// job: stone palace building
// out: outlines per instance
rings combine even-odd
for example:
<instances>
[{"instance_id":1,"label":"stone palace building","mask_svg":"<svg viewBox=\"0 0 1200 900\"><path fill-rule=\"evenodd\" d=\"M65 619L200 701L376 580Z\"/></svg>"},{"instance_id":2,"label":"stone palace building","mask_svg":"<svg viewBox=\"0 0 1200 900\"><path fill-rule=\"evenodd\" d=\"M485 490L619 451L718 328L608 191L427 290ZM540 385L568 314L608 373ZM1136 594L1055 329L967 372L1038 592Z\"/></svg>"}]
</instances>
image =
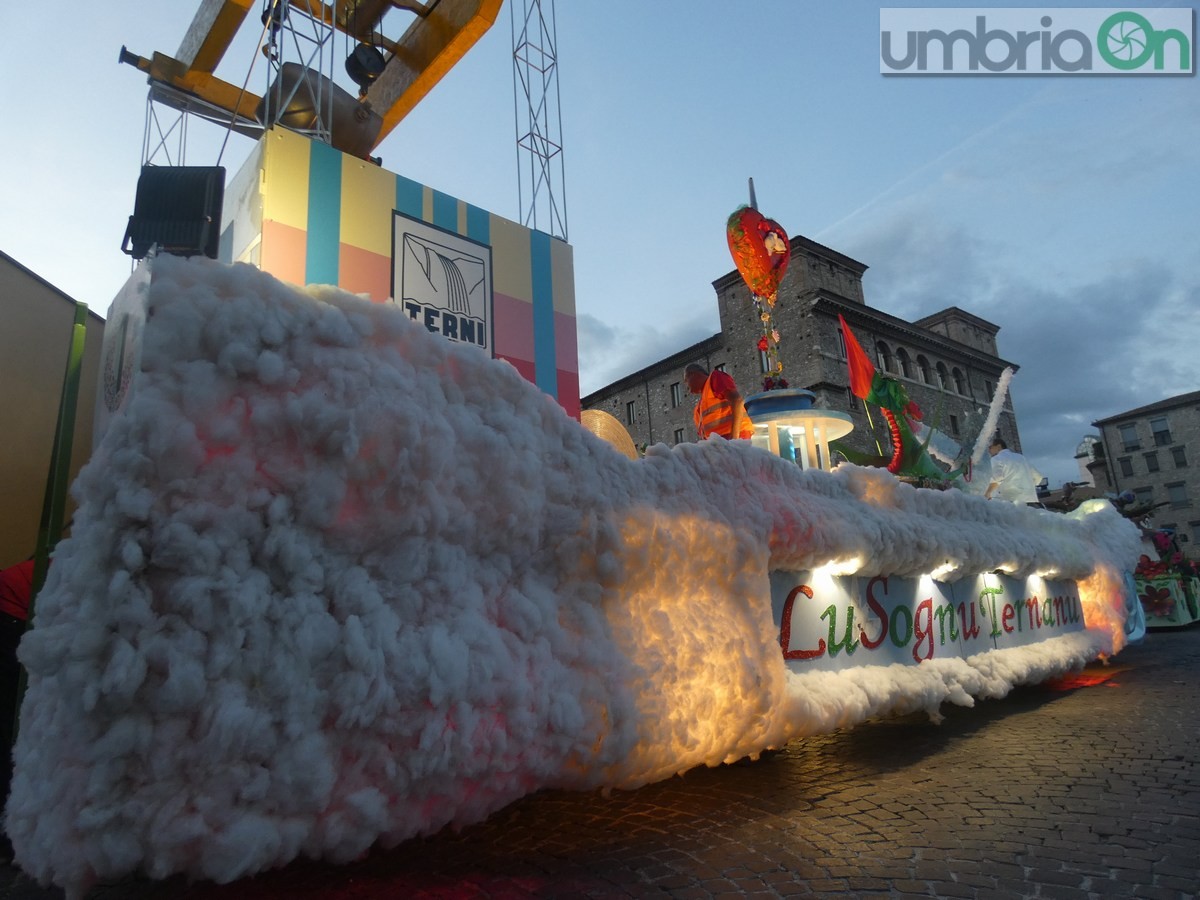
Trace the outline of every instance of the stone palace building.
<instances>
[{"instance_id":1,"label":"stone palace building","mask_svg":"<svg viewBox=\"0 0 1200 900\"><path fill-rule=\"evenodd\" d=\"M1015 365L998 356L996 337L1000 327L954 305L912 323L866 305L861 279L868 266L800 235L791 238L789 265L779 290L773 318L781 336L779 351L784 375L791 387L812 390L818 407L850 412L856 427L845 442L861 450L876 452L875 441L862 402L850 393L845 341L838 320L839 312L876 365L901 380L909 394L925 413L925 421L952 437L962 432L968 415L987 408L1004 367ZM736 269L713 282L722 330L708 338L650 365L582 398L582 408L606 411L624 423L637 445L674 444L698 440L693 421L694 397L688 394L683 374L686 365L695 361L709 369L722 368L733 377L744 397L760 391L766 360L756 347L762 329L749 291ZM1008 398L997 429L1012 449L1021 449L1015 413ZM889 447L878 414L872 417L885 453Z\"/></svg>"}]
</instances>

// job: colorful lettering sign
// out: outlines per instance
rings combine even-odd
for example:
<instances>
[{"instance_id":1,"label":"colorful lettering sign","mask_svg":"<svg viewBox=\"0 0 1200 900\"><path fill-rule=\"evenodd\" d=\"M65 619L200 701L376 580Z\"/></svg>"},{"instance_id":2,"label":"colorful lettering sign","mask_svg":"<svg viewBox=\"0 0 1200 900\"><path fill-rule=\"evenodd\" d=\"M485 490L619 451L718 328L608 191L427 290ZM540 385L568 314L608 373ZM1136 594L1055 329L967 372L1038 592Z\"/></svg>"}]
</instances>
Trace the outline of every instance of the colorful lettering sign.
<instances>
[{"instance_id":1,"label":"colorful lettering sign","mask_svg":"<svg viewBox=\"0 0 1200 900\"><path fill-rule=\"evenodd\" d=\"M1085 629L1080 595L1074 582L1040 578L1018 579L999 574L968 577L949 584L926 578L836 576L819 573L775 571L770 576L772 606L783 655L793 670L837 670L864 665L918 664L938 658L964 658L989 650L1023 646Z\"/></svg>"}]
</instances>

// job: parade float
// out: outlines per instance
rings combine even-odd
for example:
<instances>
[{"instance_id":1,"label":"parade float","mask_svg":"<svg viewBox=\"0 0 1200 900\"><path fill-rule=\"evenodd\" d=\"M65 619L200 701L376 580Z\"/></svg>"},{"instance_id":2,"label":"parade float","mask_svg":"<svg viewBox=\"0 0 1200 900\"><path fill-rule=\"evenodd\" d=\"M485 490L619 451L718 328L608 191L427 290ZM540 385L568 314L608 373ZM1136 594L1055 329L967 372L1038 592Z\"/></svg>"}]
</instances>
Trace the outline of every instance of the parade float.
<instances>
[{"instance_id":1,"label":"parade float","mask_svg":"<svg viewBox=\"0 0 1200 900\"><path fill-rule=\"evenodd\" d=\"M1200 620L1200 567L1183 555L1172 532L1166 529L1160 529L1151 533L1145 540L1147 552L1142 553L1134 571L1136 592L1144 612L1146 627L1161 628L1181 627Z\"/></svg>"},{"instance_id":2,"label":"parade float","mask_svg":"<svg viewBox=\"0 0 1200 900\"><path fill-rule=\"evenodd\" d=\"M920 489L879 466L804 467L740 440L653 446L633 460L590 431L508 363L433 333L401 309L329 287L296 288L248 265L151 256L131 279L106 331L106 415L92 459L73 486L78 505L71 536L59 545L19 655L28 673L6 826L22 869L78 899L92 884L134 872L226 882L303 857L349 862L370 848L477 821L539 788L631 788L884 716L973 704L1118 653L1127 640L1122 574L1138 556L1138 530L1108 505L1064 515L983 500L964 491Z\"/></svg>"},{"instance_id":3,"label":"parade float","mask_svg":"<svg viewBox=\"0 0 1200 900\"><path fill-rule=\"evenodd\" d=\"M496 2L453 5L456 17L420 15L378 81L365 80L348 131L330 126L327 142L280 126L303 108L239 112L250 96L212 73L245 13L244 4L203 5L182 46L188 59L120 53L161 88L199 92L261 138L221 201L190 222L227 261L147 254L108 312L93 456L72 487L77 506L70 535L57 546L18 655L27 672L5 827L22 870L78 900L96 883L135 873L229 882L304 857L347 863L368 850L478 821L540 788L628 789L881 717L992 699L1119 652L1128 639L1123 574L1138 556L1137 529L1106 505L1059 516L918 485L904 470L832 462L840 418L812 407L804 391L765 397L756 440L656 446L632 458L580 422L571 245L382 167L369 152L489 25ZM782 227L747 211L737 222L764 280L753 284L769 367L763 394L786 390L771 313L789 250ZM147 214L131 217L130 242L163 247L163 223L178 225L179 198L146 191ZM374 40L373 10L328 23ZM280 18L264 17L267 58L275 63ZM144 166L143 176L175 182L185 167Z\"/></svg>"}]
</instances>

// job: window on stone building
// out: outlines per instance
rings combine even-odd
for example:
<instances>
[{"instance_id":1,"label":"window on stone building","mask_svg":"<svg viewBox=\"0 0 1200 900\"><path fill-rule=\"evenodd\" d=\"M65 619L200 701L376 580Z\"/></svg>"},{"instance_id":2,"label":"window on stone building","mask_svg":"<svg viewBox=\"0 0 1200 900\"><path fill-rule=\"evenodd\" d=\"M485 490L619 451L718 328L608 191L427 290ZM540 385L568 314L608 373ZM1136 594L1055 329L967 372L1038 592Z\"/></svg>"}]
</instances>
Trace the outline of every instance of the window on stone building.
<instances>
[{"instance_id":1,"label":"window on stone building","mask_svg":"<svg viewBox=\"0 0 1200 900\"><path fill-rule=\"evenodd\" d=\"M717 371L726 372L726 364L722 363L714 366L713 371Z\"/></svg>"},{"instance_id":2,"label":"window on stone building","mask_svg":"<svg viewBox=\"0 0 1200 900\"><path fill-rule=\"evenodd\" d=\"M1123 457L1118 459L1118 463L1121 471L1122 476L1128 477L1133 475L1133 469L1131 457Z\"/></svg>"},{"instance_id":3,"label":"window on stone building","mask_svg":"<svg viewBox=\"0 0 1200 900\"><path fill-rule=\"evenodd\" d=\"M1168 497L1172 508L1185 508L1190 506L1186 485L1183 481L1166 485Z\"/></svg>"},{"instance_id":4,"label":"window on stone building","mask_svg":"<svg viewBox=\"0 0 1200 900\"><path fill-rule=\"evenodd\" d=\"M1171 435L1168 420L1164 417L1158 417L1150 420L1151 429L1154 439L1155 446L1168 446L1171 442Z\"/></svg>"},{"instance_id":5,"label":"window on stone building","mask_svg":"<svg viewBox=\"0 0 1200 900\"><path fill-rule=\"evenodd\" d=\"M1140 445L1135 424L1125 424L1118 427L1124 450L1131 451L1140 449Z\"/></svg>"},{"instance_id":6,"label":"window on stone building","mask_svg":"<svg viewBox=\"0 0 1200 900\"><path fill-rule=\"evenodd\" d=\"M1175 468L1183 468L1187 466L1186 454L1184 446L1178 446L1171 449Z\"/></svg>"},{"instance_id":7,"label":"window on stone building","mask_svg":"<svg viewBox=\"0 0 1200 900\"><path fill-rule=\"evenodd\" d=\"M989 403L992 399L993 395L993 385L991 381L986 380L984 381L985 391L985 398Z\"/></svg>"},{"instance_id":8,"label":"window on stone building","mask_svg":"<svg viewBox=\"0 0 1200 900\"><path fill-rule=\"evenodd\" d=\"M1200 543L1200 521L1190 521L1189 526L1192 532L1192 543Z\"/></svg>"},{"instance_id":9,"label":"window on stone building","mask_svg":"<svg viewBox=\"0 0 1200 900\"><path fill-rule=\"evenodd\" d=\"M876 345L877 365L883 370L887 372L894 372L891 352L887 344L882 341L878 341Z\"/></svg>"},{"instance_id":10,"label":"window on stone building","mask_svg":"<svg viewBox=\"0 0 1200 900\"><path fill-rule=\"evenodd\" d=\"M936 366L937 386L944 390L950 390L949 374L947 368L944 363L938 362Z\"/></svg>"},{"instance_id":11,"label":"window on stone building","mask_svg":"<svg viewBox=\"0 0 1200 900\"><path fill-rule=\"evenodd\" d=\"M958 417L954 415L949 415L950 433L955 436L959 435L959 426Z\"/></svg>"},{"instance_id":12,"label":"window on stone building","mask_svg":"<svg viewBox=\"0 0 1200 900\"><path fill-rule=\"evenodd\" d=\"M627 425L634 425L636 422L636 401L628 401L626 404L626 409L625 416Z\"/></svg>"},{"instance_id":13,"label":"window on stone building","mask_svg":"<svg viewBox=\"0 0 1200 900\"><path fill-rule=\"evenodd\" d=\"M850 410L854 410L858 408L856 404L857 403L857 399L849 385L846 389L847 406Z\"/></svg>"},{"instance_id":14,"label":"window on stone building","mask_svg":"<svg viewBox=\"0 0 1200 900\"><path fill-rule=\"evenodd\" d=\"M1157 452L1153 452L1144 453L1143 455L1147 468L1148 472L1152 473L1159 471L1159 465L1157 456Z\"/></svg>"},{"instance_id":15,"label":"window on stone building","mask_svg":"<svg viewBox=\"0 0 1200 900\"><path fill-rule=\"evenodd\" d=\"M931 377L929 364L927 359L922 355L918 355L916 360L920 381L925 384L931 384Z\"/></svg>"},{"instance_id":16,"label":"window on stone building","mask_svg":"<svg viewBox=\"0 0 1200 900\"><path fill-rule=\"evenodd\" d=\"M962 371L955 366L952 370L952 375L955 391L960 395L967 395L966 383Z\"/></svg>"},{"instance_id":17,"label":"window on stone building","mask_svg":"<svg viewBox=\"0 0 1200 900\"><path fill-rule=\"evenodd\" d=\"M682 402L682 389L681 382L675 382L670 385L671 408L676 408L680 406Z\"/></svg>"},{"instance_id":18,"label":"window on stone building","mask_svg":"<svg viewBox=\"0 0 1200 900\"><path fill-rule=\"evenodd\" d=\"M912 368L909 355L904 348L898 348L896 353L901 376L908 378L912 378Z\"/></svg>"},{"instance_id":19,"label":"window on stone building","mask_svg":"<svg viewBox=\"0 0 1200 900\"><path fill-rule=\"evenodd\" d=\"M1135 503L1138 505L1148 505L1153 503L1153 487L1139 487L1132 490L1135 496Z\"/></svg>"},{"instance_id":20,"label":"window on stone building","mask_svg":"<svg viewBox=\"0 0 1200 900\"><path fill-rule=\"evenodd\" d=\"M684 442L685 438L685 433L683 428L674 430L674 444L679 444Z\"/></svg>"},{"instance_id":21,"label":"window on stone building","mask_svg":"<svg viewBox=\"0 0 1200 900\"><path fill-rule=\"evenodd\" d=\"M847 347L844 332L840 326L837 331L839 348L839 355L841 359L847 359Z\"/></svg>"},{"instance_id":22,"label":"window on stone building","mask_svg":"<svg viewBox=\"0 0 1200 900\"><path fill-rule=\"evenodd\" d=\"M760 364L760 371L765 374L770 370L770 362L767 350L759 350Z\"/></svg>"}]
</instances>

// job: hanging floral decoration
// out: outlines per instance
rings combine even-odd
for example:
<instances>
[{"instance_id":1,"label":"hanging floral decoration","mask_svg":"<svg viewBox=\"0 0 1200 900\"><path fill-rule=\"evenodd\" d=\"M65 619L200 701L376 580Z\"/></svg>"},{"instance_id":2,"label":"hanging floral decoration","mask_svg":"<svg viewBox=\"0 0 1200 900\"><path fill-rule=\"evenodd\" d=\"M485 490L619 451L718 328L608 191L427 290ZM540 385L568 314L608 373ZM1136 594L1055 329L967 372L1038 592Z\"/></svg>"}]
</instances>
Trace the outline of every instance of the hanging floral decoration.
<instances>
[{"instance_id":1,"label":"hanging floral decoration","mask_svg":"<svg viewBox=\"0 0 1200 900\"><path fill-rule=\"evenodd\" d=\"M789 241L786 233L778 223L761 215L753 206L741 206L729 218L727 224L727 238L731 254L738 270L751 292L762 329L762 334L757 344L759 351L767 354L763 390L788 387L787 381L783 378L778 349L780 335L772 322L772 311L777 299L779 286L786 271L790 255Z\"/></svg>"}]
</instances>

